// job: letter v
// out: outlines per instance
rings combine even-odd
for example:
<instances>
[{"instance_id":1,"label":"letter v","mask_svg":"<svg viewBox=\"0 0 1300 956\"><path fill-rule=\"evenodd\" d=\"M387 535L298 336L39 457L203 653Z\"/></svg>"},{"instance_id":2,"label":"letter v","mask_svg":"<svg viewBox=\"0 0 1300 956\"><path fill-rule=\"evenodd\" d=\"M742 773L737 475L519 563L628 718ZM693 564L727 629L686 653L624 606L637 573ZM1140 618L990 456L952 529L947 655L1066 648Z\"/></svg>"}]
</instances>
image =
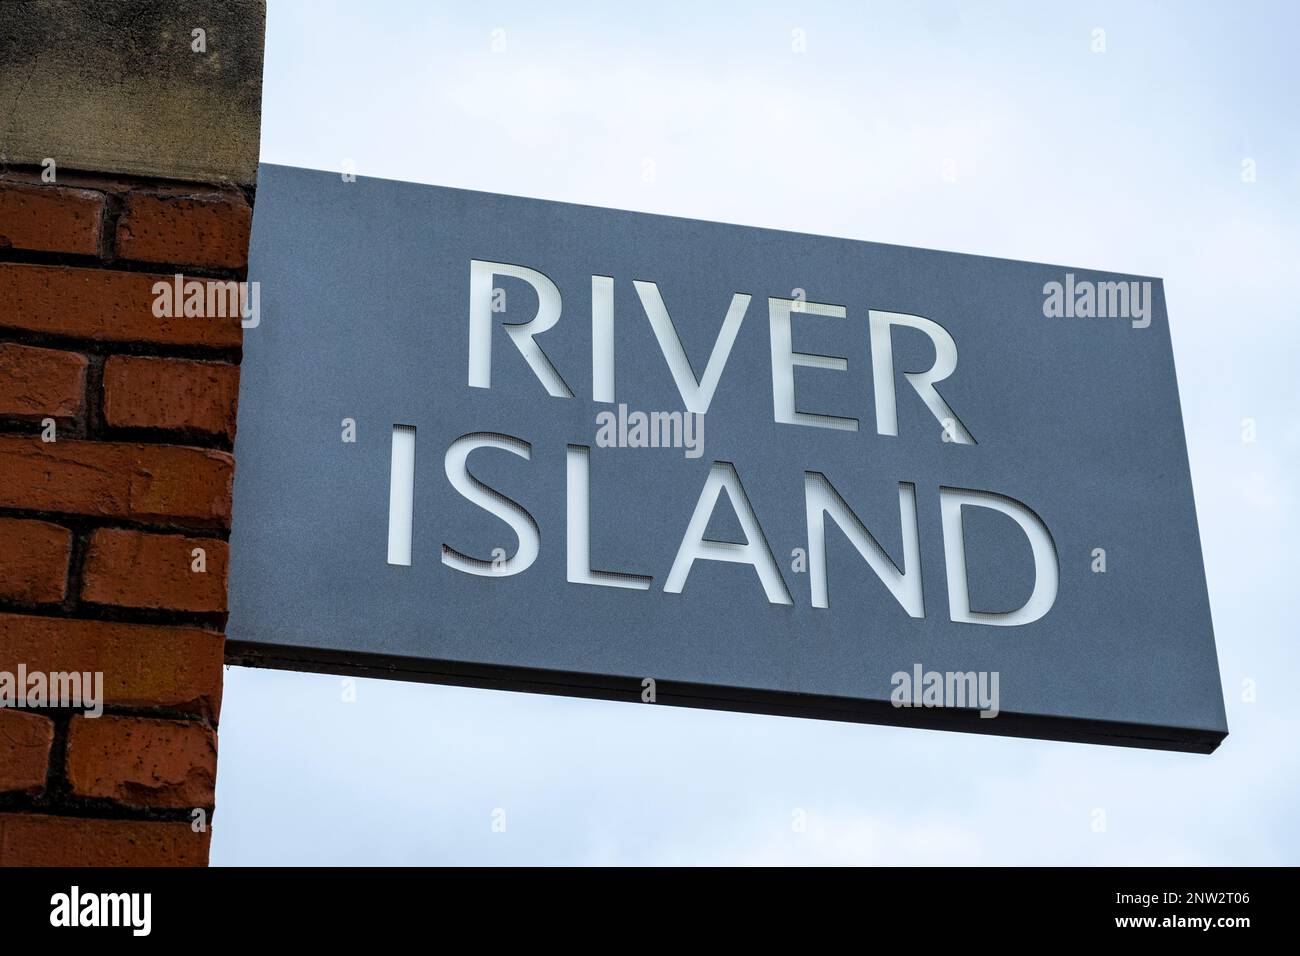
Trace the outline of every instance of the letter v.
<instances>
[{"instance_id":1,"label":"letter v","mask_svg":"<svg viewBox=\"0 0 1300 956\"><path fill-rule=\"evenodd\" d=\"M735 293L701 380L697 381L692 367L656 284L652 282L634 280L635 287L684 403L687 411L700 414L706 413L752 297L743 293Z\"/></svg>"}]
</instances>

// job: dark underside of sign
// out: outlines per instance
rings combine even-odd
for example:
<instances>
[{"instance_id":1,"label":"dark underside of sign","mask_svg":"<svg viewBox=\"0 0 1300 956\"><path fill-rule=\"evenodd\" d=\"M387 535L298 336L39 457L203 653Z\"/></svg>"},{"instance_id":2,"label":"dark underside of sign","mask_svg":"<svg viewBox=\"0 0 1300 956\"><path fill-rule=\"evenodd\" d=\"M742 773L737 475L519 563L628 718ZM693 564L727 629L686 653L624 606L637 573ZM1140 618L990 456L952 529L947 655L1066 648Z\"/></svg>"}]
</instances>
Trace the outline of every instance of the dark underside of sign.
<instances>
[{"instance_id":1,"label":"dark underside of sign","mask_svg":"<svg viewBox=\"0 0 1300 956\"><path fill-rule=\"evenodd\" d=\"M1214 753L1228 732L1002 712L993 718L982 718L977 708L902 708L885 701L786 693L658 680L653 704L646 704L643 679L426 660L229 640L226 644L226 662L230 665L404 681L634 703L643 706L675 706L744 713L970 733L1205 754Z\"/></svg>"}]
</instances>

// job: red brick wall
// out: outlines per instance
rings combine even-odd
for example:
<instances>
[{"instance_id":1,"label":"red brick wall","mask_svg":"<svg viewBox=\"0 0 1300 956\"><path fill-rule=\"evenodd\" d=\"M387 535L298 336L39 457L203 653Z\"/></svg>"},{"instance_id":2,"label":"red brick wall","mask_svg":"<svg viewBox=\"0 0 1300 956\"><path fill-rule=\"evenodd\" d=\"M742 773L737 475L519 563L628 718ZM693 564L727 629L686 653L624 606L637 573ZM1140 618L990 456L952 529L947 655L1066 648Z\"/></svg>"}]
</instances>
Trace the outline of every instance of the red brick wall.
<instances>
[{"instance_id":1,"label":"red brick wall","mask_svg":"<svg viewBox=\"0 0 1300 956\"><path fill-rule=\"evenodd\" d=\"M241 331L238 318L155 317L152 285L182 272L186 278L244 279L252 196L236 188L62 172L57 183L42 183L37 171L0 171L0 672L102 671L105 712L100 718L50 708L0 709L0 865L203 865L207 861L213 811L222 680L227 560ZM54 442L42 440L48 420L54 421ZM207 570L195 571L197 548Z\"/></svg>"}]
</instances>

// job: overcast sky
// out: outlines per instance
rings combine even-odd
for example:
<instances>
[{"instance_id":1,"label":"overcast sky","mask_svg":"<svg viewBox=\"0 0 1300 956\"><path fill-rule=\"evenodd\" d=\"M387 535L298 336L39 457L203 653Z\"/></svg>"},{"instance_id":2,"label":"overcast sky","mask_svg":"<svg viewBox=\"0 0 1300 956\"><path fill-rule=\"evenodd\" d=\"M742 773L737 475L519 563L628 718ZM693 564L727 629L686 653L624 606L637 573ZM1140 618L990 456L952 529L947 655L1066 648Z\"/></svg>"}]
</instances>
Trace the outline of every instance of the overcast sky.
<instances>
[{"instance_id":1,"label":"overcast sky","mask_svg":"<svg viewBox=\"0 0 1300 956\"><path fill-rule=\"evenodd\" d=\"M782 863L1300 864L1300 686L1297 567L1300 360L1300 131L1295 100L1300 78L1294 46L1300 19L1293 4L1093 3L932 3L556 4L334 3L270 0L263 102L262 160L335 171L351 160L358 174L948 250L1164 277L1231 737L1210 757L363 680L347 704L337 677L227 668L212 859L215 864ZM491 830L495 809L506 810L506 832ZM1242 441L1246 418L1255 421L1256 441Z\"/></svg>"}]
</instances>

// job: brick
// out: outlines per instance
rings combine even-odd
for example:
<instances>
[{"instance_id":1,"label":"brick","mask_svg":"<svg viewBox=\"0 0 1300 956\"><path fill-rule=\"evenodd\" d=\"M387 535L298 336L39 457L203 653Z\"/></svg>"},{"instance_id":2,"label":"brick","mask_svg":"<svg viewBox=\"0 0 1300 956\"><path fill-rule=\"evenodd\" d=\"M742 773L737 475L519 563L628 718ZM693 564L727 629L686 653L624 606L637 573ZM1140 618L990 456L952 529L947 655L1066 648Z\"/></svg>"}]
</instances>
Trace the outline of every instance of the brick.
<instances>
[{"instance_id":1,"label":"brick","mask_svg":"<svg viewBox=\"0 0 1300 956\"><path fill-rule=\"evenodd\" d=\"M50 749L53 741L54 725L49 718L28 712L0 708L0 793L18 792L36 794L45 788Z\"/></svg>"},{"instance_id":2,"label":"brick","mask_svg":"<svg viewBox=\"0 0 1300 956\"><path fill-rule=\"evenodd\" d=\"M104 420L111 426L199 432L234 440L238 395L239 369L237 365L166 358L113 356L104 364Z\"/></svg>"},{"instance_id":3,"label":"brick","mask_svg":"<svg viewBox=\"0 0 1300 956\"><path fill-rule=\"evenodd\" d=\"M190 345L232 348L242 343L242 329L238 314L225 318L185 317L179 313L171 317L154 316L155 283L174 285L174 276L98 269L0 262L0 327L106 342L137 342L167 345Z\"/></svg>"},{"instance_id":4,"label":"brick","mask_svg":"<svg viewBox=\"0 0 1300 956\"><path fill-rule=\"evenodd\" d=\"M228 544L218 539L147 533L118 529L97 529L90 535L82 576L81 599L91 603L141 609L162 609L190 612L226 612ZM204 549L206 571L192 570L193 549Z\"/></svg>"},{"instance_id":5,"label":"brick","mask_svg":"<svg viewBox=\"0 0 1300 956\"><path fill-rule=\"evenodd\" d=\"M43 521L0 517L0 597L25 604L60 603L65 596L72 537L71 530Z\"/></svg>"},{"instance_id":6,"label":"brick","mask_svg":"<svg viewBox=\"0 0 1300 956\"><path fill-rule=\"evenodd\" d=\"M100 255L105 199L102 193L52 184L35 185L4 181L0 183L0 248L89 255Z\"/></svg>"},{"instance_id":7,"label":"brick","mask_svg":"<svg viewBox=\"0 0 1300 956\"><path fill-rule=\"evenodd\" d=\"M88 360L82 355L66 351L32 347L11 343L0 343L0 417L24 421L41 421L48 417L60 423L68 423L80 415L83 407Z\"/></svg>"},{"instance_id":8,"label":"brick","mask_svg":"<svg viewBox=\"0 0 1300 956\"><path fill-rule=\"evenodd\" d=\"M69 867L146 866L205 866L208 861L211 831L195 833L188 823L126 820L106 820L14 813L0 814L0 866L54 866Z\"/></svg>"},{"instance_id":9,"label":"brick","mask_svg":"<svg viewBox=\"0 0 1300 956\"><path fill-rule=\"evenodd\" d=\"M217 756L216 732L202 722L114 716L93 718L77 715L70 721L66 765L67 777L74 794L82 797L110 799L131 807L213 807Z\"/></svg>"},{"instance_id":10,"label":"brick","mask_svg":"<svg viewBox=\"0 0 1300 956\"><path fill-rule=\"evenodd\" d=\"M219 632L201 628L148 625L0 613L0 671L16 672L19 663L25 663L30 671L103 673L103 704L110 707L161 708L197 715L215 723L220 715L224 657L224 636Z\"/></svg>"},{"instance_id":11,"label":"brick","mask_svg":"<svg viewBox=\"0 0 1300 956\"><path fill-rule=\"evenodd\" d=\"M117 227L116 246L118 257L146 262L180 263L212 268L241 269L246 266L252 211L241 193L233 190L176 196L164 191L136 191L128 195Z\"/></svg>"},{"instance_id":12,"label":"brick","mask_svg":"<svg viewBox=\"0 0 1300 956\"><path fill-rule=\"evenodd\" d=\"M230 454L215 450L163 445L65 440L46 443L37 436L0 435L0 507L202 527L229 527L234 461Z\"/></svg>"}]
</instances>

